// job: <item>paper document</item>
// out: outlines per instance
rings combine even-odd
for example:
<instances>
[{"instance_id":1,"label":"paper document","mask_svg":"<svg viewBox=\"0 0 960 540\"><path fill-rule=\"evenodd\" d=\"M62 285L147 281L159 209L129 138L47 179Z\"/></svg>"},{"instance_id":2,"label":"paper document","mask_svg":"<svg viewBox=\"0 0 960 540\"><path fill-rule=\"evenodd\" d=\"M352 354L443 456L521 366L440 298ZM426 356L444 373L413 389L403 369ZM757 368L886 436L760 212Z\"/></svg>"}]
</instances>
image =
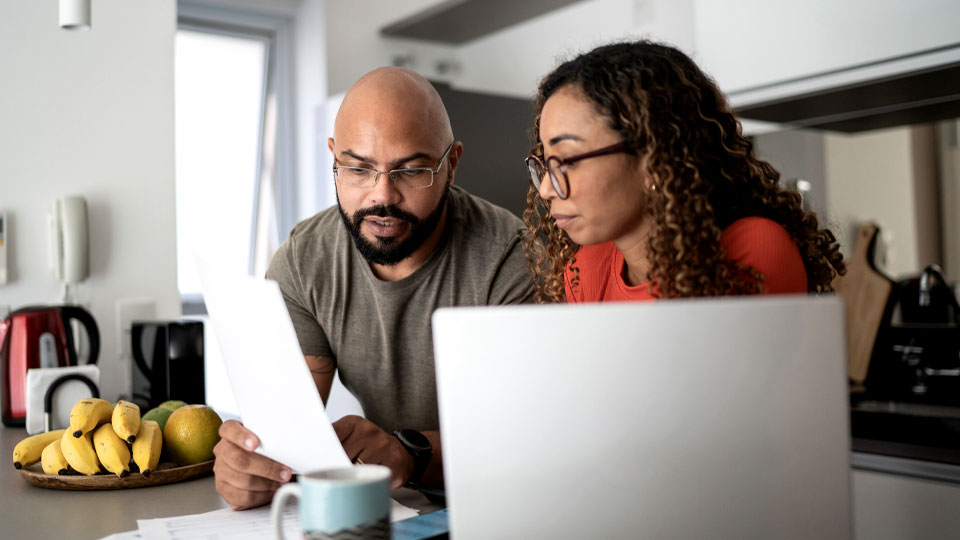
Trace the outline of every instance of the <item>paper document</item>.
<instances>
[{"instance_id":1,"label":"paper document","mask_svg":"<svg viewBox=\"0 0 960 540\"><path fill-rule=\"evenodd\" d=\"M141 540L141 536L139 530L135 530L114 534L103 538L100 540Z\"/></svg>"},{"instance_id":2,"label":"paper document","mask_svg":"<svg viewBox=\"0 0 960 540\"><path fill-rule=\"evenodd\" d=\"M138 520L138 528L141 540L235 540L273 538L273 528L270 519L270 505L260 508L243 511L234 511L228 508L200 514L168 518ZM282 514L283 522L282 526L285 538L301 538L299 513L297 505L289 503ZM401 521L417 515L416 511L391 499L391 522Z\"/></svg>"},{"instance_id":3,"label":"paper document","mask_svg":"<svg viewBox=\"0 0 960 540\"><path fill-rule=\"evenodd\" d=\"M205 301L243 424L259 437L261 445L256 452L290 467L297 473L351 465L325 412L322 401L304 359L277 282L258 278L225 274L196 256Z\"/></svg>"}]
</instances>

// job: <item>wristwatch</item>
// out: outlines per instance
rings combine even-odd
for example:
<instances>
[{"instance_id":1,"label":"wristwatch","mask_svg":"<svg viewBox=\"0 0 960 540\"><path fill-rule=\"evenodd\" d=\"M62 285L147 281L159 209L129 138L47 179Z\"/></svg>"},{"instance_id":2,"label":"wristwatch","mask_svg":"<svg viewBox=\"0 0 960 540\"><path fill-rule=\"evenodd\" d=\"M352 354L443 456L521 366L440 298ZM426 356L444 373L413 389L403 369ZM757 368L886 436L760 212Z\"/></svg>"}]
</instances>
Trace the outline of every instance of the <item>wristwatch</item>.
<instances>
[{"instance_id":1,"label":"wristwatch","mask_svg":"<svg viewBox=\"0 0 960 540\"><path fill-rule=\"evenodd\" d=\"M394 434L407 451L413 457L414 463L413 472L407 484L416 485L425 471L432 457L432 446L428 438L420 432L412 429L402 429L394 432Z\"/></svg>"}]
</instances>

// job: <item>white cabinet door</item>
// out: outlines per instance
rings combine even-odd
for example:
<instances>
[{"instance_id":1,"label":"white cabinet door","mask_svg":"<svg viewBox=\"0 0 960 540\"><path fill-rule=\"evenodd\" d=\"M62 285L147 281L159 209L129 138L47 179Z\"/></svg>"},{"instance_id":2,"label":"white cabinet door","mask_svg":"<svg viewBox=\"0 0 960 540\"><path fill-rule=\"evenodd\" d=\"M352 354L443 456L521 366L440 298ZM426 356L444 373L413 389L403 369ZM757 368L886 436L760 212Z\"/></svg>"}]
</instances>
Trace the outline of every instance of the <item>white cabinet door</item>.
<instances>
[{"instance_id":1,"label":"white cabinet door","mask_svg":"<svg viewBox=\"0 0 960 540\"><path fill-rule=\"evenodd\" d=\"M695 0L694 8L696 49L701 66L715 77L725 92L730 93L904 56L956 44L960 39L960 2L952 0L807 0L800 2L793 0Z\"/></svg>"},{"instance_id":2,"label":"white cabinet door","mask_svg":"<svg viewBox=\"0 0 960 540\"><path fill-rule=\"evenodd\" d=\"M856 540L905 540L912 539L935 540L955 540L960 537L960 485L865 471L854 471L852 476L853 488L854 529Z\"/></svg>"}]
</instances>

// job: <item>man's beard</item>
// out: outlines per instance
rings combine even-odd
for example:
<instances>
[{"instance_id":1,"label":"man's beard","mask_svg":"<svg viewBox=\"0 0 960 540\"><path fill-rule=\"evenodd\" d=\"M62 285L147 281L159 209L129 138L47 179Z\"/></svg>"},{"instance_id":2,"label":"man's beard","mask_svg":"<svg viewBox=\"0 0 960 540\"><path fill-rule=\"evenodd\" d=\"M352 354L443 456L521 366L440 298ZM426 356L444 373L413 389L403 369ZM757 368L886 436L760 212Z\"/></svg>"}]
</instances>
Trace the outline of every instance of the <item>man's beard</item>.
<instances>
[{"instance_id":1,"label":"man's beard","mask_svg":"<svg viewBox=\"0 0 960 540\"><path fill-rule=\"evenodd\" d=\"M392 205L379 205L357 210L350 219L344 212L337 196L338 207L343 223L351 235L358 250L367 261L374 264L389 266L396 265L411 255L422 246L438 226L450 188L448 183L435 209L423 220ZM375 237L377 241L371 242L363 237L360 229L363 219L368 216L385 217L399 219L409 224L409 233L406 239L398 242L392 237Z\"/></svg>"}]
</instances>

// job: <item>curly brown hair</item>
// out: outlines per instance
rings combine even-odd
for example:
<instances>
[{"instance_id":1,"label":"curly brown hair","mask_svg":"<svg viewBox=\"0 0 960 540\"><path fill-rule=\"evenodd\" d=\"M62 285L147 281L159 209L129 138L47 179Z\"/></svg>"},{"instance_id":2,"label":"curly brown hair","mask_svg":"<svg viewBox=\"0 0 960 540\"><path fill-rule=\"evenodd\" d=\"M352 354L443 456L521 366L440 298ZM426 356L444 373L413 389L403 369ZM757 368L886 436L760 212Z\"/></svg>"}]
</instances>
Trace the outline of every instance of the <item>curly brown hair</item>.
<instances>
[{"instance_id":1,"label":"curly brown hair","mask_svg":"<svg viewBox=\"0 0 960 540\"><path fill-rule=\"evenodd\" d=\"M604 45L560 65L541 81L535 104L534 147L531 153L543 160L543 145L539 138L540 118L545 103L558 89L573 86L603 114L609 127L619 134L641 161L656 190L647 194L653 225L647 247L652 261L648 277L661 297L694 297L763 292L763 276L751 269L727 259L720 243L721 231L738 219L750 216L767 217L783 226L799 248L806 269L809 292L830 292L833 277L846 271L834 234L819 225L817 215L802 208L800 195L779 185L779 173L768 163L755 157L752 142L742 134L741 127L715 83L687 56L673 47L644 40ZM564 270L568 265L573 269L572 287L578 286L579 274L574 256L578 246L550 219L550 202L543 200L531 184L523 217L528 229L524 238L524 249L537 286L537 302L564 302Z\"/></svg>"}]
</instances>

